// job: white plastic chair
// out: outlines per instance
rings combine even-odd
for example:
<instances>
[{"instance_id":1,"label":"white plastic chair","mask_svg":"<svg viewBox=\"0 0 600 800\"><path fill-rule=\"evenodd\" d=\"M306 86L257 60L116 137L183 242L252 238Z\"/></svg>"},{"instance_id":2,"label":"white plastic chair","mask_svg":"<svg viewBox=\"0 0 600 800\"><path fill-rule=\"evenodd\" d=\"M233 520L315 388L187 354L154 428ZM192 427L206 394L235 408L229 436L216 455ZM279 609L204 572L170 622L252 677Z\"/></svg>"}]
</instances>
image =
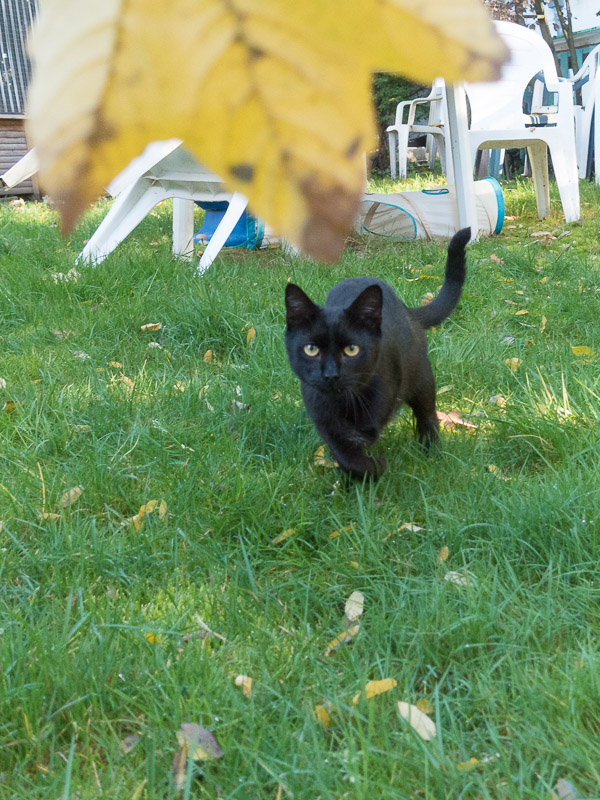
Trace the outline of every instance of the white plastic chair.
<instances>
[{"instance_id":1,"label":"white plastic chair","mask_svg":"<svg viewBox=\"0 0 600 800\"><path fill-rule=\"evenodd\" d=\"M394 124L387 127L390 159L390 170L393 178L405 179L407 175L407 156L409 137L413 135L427 135L427 151L430 168L433 169L435 163L436 149L439 154L443 172L451 171L451 162L446 159L446 136L447 122L445 89L443 79L439 78L434 81L431 91L428 96L399 103L396 108ZM415 118L418 107L425 104L429 104L429 115L427 124L416 123Z\"/></svg>"},{"instance_id":2,"label":"white plastic chair","mask_svg":"<svg viewBox=\"0 0 600 800\"><path fill-rule=\"evenodd\" d=\"M574 106L577 156L580 178L591 177L591 159L592 153L591 145L593 141L593 152L595 165L595 175L596 183L600 185L600 120L599 115L596 111L600 97L600 44L586 56L579 71L567 79L571 82L574 95Z\"/></svg>"},{"instance_id":3,"label":"white plastic chair","mask_svg":"<svg viewBox=\"0 0 600 800\"><path fill-rule=\"evenodd\" d=\"M77 263L99 264L137 226L158 203L173 197L173 254L185 257L193 257L194 215L194 200L228 201L228 208L200 259L197 270L200 275L208 268L228 238L247 206L247 199L243 194L227 192L221 179L204 167L182 147L181 139L173 139L152 143L119 174L107 187L108 194L117 198L101 223L76 259ZM6 185L17 185L38 170L37 158L33 149L1 178Z\"/></svg>"},{"instance_id":4,"label":"white plastic chair","mask_svg":"<svg viewBox=\"0 0 600 800\"><path fill-rule=\"evenodd\" d=\"M503 67L499 81L480 83L466 83L465 87L470 106L469 139L473 160L478 149L495 148L526 148L531 165L539 218L548 216L550 209L548 167L548 150L551 155L555 175L566 221L574 221L580 218L580 207L572 89L570 82L558 77L551 50L539 34L515 23L497 21L493 24L510 51L510 59ZM557 94L559 102L542 118L535 115L524 115L522 106L524 93L531 80L541 71L548 92Z\"/></svg>"}]
</instances>

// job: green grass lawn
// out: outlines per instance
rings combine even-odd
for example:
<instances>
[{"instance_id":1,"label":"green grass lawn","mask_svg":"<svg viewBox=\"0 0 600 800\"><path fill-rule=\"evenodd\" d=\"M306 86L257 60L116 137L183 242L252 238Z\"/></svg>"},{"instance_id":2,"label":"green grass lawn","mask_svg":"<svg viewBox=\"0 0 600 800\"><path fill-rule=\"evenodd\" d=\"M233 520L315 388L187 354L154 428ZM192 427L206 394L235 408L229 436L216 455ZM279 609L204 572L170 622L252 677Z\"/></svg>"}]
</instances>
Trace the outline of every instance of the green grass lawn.
<instances>
[{"instance_id":1,"label":"green grass lawn","mask_svg":"<svg viewBox=\"0 0 600 800\"><path fill-rule=\"evenodd\" d=\"M333 468L313 463L320 441L307 416L283 346L285 284L290 278L320 302L334 282L363 273L385 279L410 306L441 285L445 246L355 238L337 266L325 266L273 250L222 254L202 279L195 276L195 263L173 260L170 251L170 206L163 204L100 266L70 274L75 256L107 210L105 201L92 208L68 242L60 239L54 212L42 203L0 208L0 419L0 799L170 798L175 795L171 770L181 723L197 723L213 731L225 753L220 760L192 763L179 796L250 800L501 798L550 800L559 778L573 782L585 798L600 797L600 484L599 415L600 188L582 182L583 222L564 226L555 194L551 219L538 221L529 182L505 186L508 219L504 232L469 247L466 291L453 317L428 335L440 409L476 426L442 431L443 455L427 458L414 441L411 415L403 410L377 445L389 468L376 484L343 489ZM360 631L326 656L330 642L344 630L344 603L354 590L365 595ZM397 701L419 704L437 725L437 737L426 743L399 717ZM395 678L396 688L366 700L365 683ZM240 674L253 678L250 698L235 681ZM332 723L325 729L314 711L325 705ZM144 516L139 508L153 499L164 504ZM77 486L83 490L70 506L64 494ZM162 323L161 331L141 330L148 323Z\"/></svg>"}]
</instances>

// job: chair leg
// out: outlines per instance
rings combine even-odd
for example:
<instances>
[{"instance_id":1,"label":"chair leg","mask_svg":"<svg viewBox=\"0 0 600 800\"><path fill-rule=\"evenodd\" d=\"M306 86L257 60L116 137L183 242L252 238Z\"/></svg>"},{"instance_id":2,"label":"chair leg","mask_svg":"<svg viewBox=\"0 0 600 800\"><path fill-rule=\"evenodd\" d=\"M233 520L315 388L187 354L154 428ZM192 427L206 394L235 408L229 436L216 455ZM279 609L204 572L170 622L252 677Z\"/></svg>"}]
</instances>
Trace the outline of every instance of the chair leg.
<instances>
[{"instance_id":1,"label":"chair leg","mask_svg":"<svg viewBox=\"0 0 600 800\"><path fill-rule=\"evenodd\" d=\"M552 164L556 181L558 188L566 222L573 222L580 219L580 208L579 179L577 166L576 162L567 158L565 154L564 144L557 144L551 151Z\"/></svg>"},{"instance_id":2,"label":"chair leg","mask_svg":"<svg viewBox=\"0 0 600 800\"><path fill-rule=\"evenodd\" d=\"M437 144L436 137L430 134L427 137L427 142L426 149L430 171L434 172L436 159L437 149Z\"/></svg>"},{"instance_id":3,"label":"chair leg","mask_svg":"<svg viewBox=\"0 0 600 800\"><path fill-rule=\"evenodd\" d=\"M175 256L190 259L193 257L194 247L193 241L194 231L194 209L195 205L192 200L175 197L173 199L173 240L172 251Z\"/></svg>"},{"instance_id":4,"label":"chair leg","mask_svg":"<svg viewBox=\"0 0 600 800\"><path fill-rule=\"evenodd\" d=\"M541 141L537 141L528 144L527 151L532 172L532 177L535 189L536 201L539 218L544 218L548 216L550 212L549 178L548 173L548 148L546 143Z\"/></svg>"},{"instance_id":5,"label":"chair leg","mask_svg":"<svg viewBox=\"0 0 600 800\"><path fill-rule=\"evenodd\" d=\"M197 269L198 274L201 275L206 271L216 257L242 215L247 206L248 202L247 198L243 195L237 192L232 195L227 209L221 221L212 236L199 262Z\"/></svg>"},{"instance_id":6,"label":"chair leg","mask_svg":"<svg viewBox=\"0 0 600 800\"><path fill-rule=\"evenodd\" d=\"M76 263L95 266L105 259L115 248L148 214L159 202L168 196L162 188L151 186L147 180L142 178L120 194L98 228L76 259Z\"/></svg>"},{"instance_id":7,"label":"chair leg","mask_svg":"<svg viewBox=\"0 0 600 800\"><path fill-rule=\"evenodd\" d=\"M408 125L400 125L397 134L398 179L402 180L407 177L407 166L409 130Z\"/></svg>"},{"instance_id":8,"label":"chair leg","mask_svg":"<svg viewBox=\"0 0 600 800\"><path fill-rule=\"evenodd\" d=\"M390 169L391 177L395 179L397 176L397 152L398 148L397 141L397 131L388 131L388 144L390 164Z\"/></svg>"}]
</instances>

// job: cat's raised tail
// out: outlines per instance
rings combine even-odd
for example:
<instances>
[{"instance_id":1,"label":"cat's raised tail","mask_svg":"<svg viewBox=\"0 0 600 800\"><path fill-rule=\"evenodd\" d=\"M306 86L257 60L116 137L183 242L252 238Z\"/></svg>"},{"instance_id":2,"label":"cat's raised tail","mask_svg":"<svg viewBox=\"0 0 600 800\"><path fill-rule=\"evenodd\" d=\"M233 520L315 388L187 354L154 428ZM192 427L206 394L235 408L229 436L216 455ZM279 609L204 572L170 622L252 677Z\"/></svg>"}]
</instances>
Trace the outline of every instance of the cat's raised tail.
<instances>
[{"instance_id":1,"label":"cat's raised tail","mask_svg":"<svg viewBox=\"0 0 600 800\"><path fill-rule=\"evenodd\" d=\"M461 295L466 273L466 265L465 248L471 237L471 229L467 227L460 230L451 238L448 248L444 282L438 294L430 304L422 307L409 309L410 316L416 320L426 329L437 325L449 316L456 306Z\"/></svg>"}]
</instances>

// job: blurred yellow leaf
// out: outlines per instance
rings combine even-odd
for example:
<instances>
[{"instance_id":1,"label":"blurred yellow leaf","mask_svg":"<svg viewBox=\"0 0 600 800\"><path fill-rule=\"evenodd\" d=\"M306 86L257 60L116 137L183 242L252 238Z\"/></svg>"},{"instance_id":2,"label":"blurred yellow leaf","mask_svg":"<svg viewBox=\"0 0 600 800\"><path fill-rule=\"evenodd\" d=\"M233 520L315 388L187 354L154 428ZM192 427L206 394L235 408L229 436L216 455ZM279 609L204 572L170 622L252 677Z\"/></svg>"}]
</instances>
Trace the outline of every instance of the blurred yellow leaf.
<instances>
[{"instance_id":1,"label":"blurred yellow leaf","mask_svg":"<svg viewBox=\"0 0 600 800\"><path fill-rule=\"evenodd\" d=\"M246 343L249 344L255 338L256 334L255 328L254 327L250 327L247 333L246 339Z\"/></svg>"},{"instance_id":2,"label":"blurred yellow leaf","mask_svg":"<svg viewBox=\"0 0 600 800\"><path fill-rule=\"evenodd\" d=\"M115 361L110 361L109 363L108 361L108 366L112 366L111 367L120 369L123 367L122 363Z\"/></svg>"},{"instance_id":3,"label":"blurred yellow leaf","mask_svg":"<svg viewBox=\"0 0 600 800\"><path fill-rule=\"evenodd\" d=\"M520 309L522 310L517 311L515 315L520 316L529 314L529 311L524 309Z\"/></svg>"},{"instance_id":4,"label":"blurred yellow leaf","mask_svg":"<svg viewBox=\"0 0 600 800\"><path fill-rule=\"evenodd\" d=\"M61 498L60 503L63 508L69 507L78 501L83 491L83 487L77 486L69 490L64 493Z\"/></svg>"},{"instance_id":5,"label":"blurred yellow leaf","mask_svg":"<svg viewBox=\"0 0 600 800\"><path fill-rule=\"evenodd\" d=\"M4 403L1 409L2 412L7 413L11 413L15 410L16 406L16 402L12 401L7 401L9 402Z\"/></svg>"},{"instance_id":6,"label":"blurred yellow leaf","mask_svg":"<svg viewBox=\"0 0 600 800\"><path fill-rule=\"evenodd\" d=\"M151 644L158 644L162 641L162 637L160 635L150 632L149 632L145 634L145 636L146 640Z\"/></svg>"},{"instance_id":7,"label":"blurred yellow leaf","mask_svg":"<svg viewBox=\"0 0 600 800\"><path fill-rule=\"evenodd\" d=\"M212 350L209 349L204 353L203 360L206 364L211 362L213 358L213 354Z\"/></svg>"},{"instance_id":8,"label":"blurred yellow leaf","mask_svg":"<svg viewBox=\"0 0 600 800\"><path fill-rule=\"evenodd\" d=\"M407 720L411 726L420 737L426 741L428 741L437 736L435 723L430 719L428 715L419 710L416 706L405 702L400 701L397 703L399 712L403 718Z\"/></svg>"},{"instance_id":9,"label":"blurred yellow leaf","mask_svg":"<svg viewBox=\"0 0 600 800\"><path fill-rule=\"evenodd\" d=\"M144 513L149 514L153 512L157 506L159 501L154 499L147 502L142 508L144 509Z\"/></svg>"},{"instance_id":10,"label":"blurred yellow leaf","mask_svg":"<svg viewBox=\"0 0 600 800\"><path fill-rule=\"evenodd\" d=\"M541 319L541 323L540 332L544 333L543 332L545 331L547 324L547 318L544 316L543 315Z\"/></svg>"},{"instance_id":11,"label":"blurred yellow leaf","mask_svg":"<svg viewBox=\"0 0 600 800\"><path fill-rule=\"evenodd\" d=\"M48 0L42 7L29 47L34 69L28 97L28 132L40 158L42 184L60 208L67 229L104 188L151 141L178 137L195 156L226 181L228 188L248 196L251 208L281 235L291 239L316 258L336 260L352 224L364 181L364 154L375 146L375 128L371 102L371 74L376 71L399 72L423 84L441 75L448 81L494 79L506 53L480 0L418 3L413 0L354 0L341 6L337 0L247 0L243 3L205 0Z\"/></svg>"},{"instance_id":12,"label":"blurred yellow leaf","mask_svg":"<svg viewBox=\"0 0 600 800\"><path fill-rule=\"evenodd\" d=\"M40 521L51 520L56 520L60 519L60 514L56 513L48 512L43 512L38 514L38 518Z\"/></svg>"},{"instance_id":13,"label":"blurred yellow leaf","mask_svg":"<svg viewBox=\"0 0 600 800\"><path fill-rule=\"evenodd\" d=\"M141 325L141 331L158 331L162 329L162 324L160 323L149 323Z\"/></svg>"},{"instance_id":14,"label":"blurred yellow leaf","mask_svg":"<svg viewBox=\"0 0 600 800\"><path fill-rule=\"evenodd\" d=\"M574 355L578 357L583 356L590 356L594 354L590 347L586 346L576 346L571 348Z\"/></svg>"},{"instance_id":15,"label":"blurred yellow leaf","mask_svg":"<svg viewBox=\"0 0 600 800\"><path fill-rule=\"evenodd\" d=\"M160 502L159 507L159 511L158 515L161 520L166 516L167 512L167 504L166 502L163 498Z\"/></svg>"},{"instance_id":16,"label":"blurred yellow leaf","mask_svg":"<svg viewBox=\"0 0 600 800\"><path fill-rule=\"evenodd\" d=\"M242 688L244 696L249 699L252 695L252 688L253 680L251 677L244 675L238 675L235 679L235 685Z\"/></svg>"}]
</instances>

